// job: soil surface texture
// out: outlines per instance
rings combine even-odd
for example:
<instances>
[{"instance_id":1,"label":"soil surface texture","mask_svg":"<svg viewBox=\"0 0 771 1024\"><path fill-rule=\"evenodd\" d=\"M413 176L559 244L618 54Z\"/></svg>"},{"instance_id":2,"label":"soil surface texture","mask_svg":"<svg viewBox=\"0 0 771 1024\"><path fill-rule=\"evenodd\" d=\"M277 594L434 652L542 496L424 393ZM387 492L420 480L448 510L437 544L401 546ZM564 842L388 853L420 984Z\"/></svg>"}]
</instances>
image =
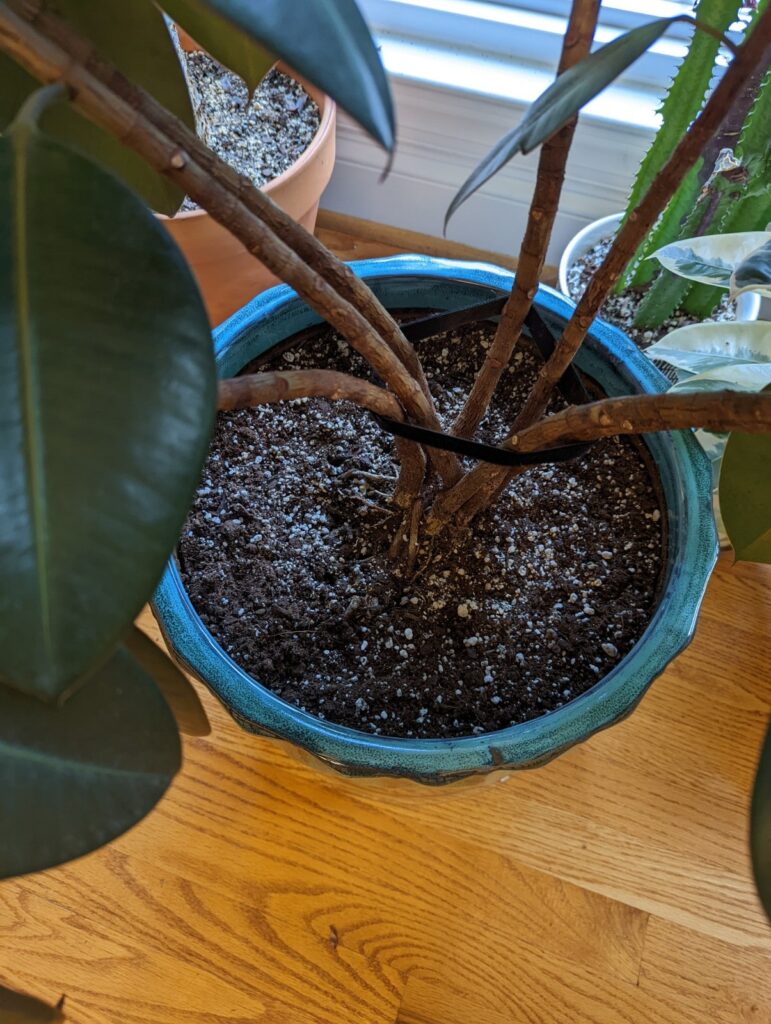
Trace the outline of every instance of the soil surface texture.
<instances>
[{"instance_id":1,"label":"soil surface texture","mask_svg":"<svg viewBox=\"0 0 771 1024\"><path fill-rule=\"evenodd\" d=\"M642 447L627 439L604 439L579 461L533 468L516 478L500 501L465 534L422 543L413 573L389 560L388 548L402 515L388 504L395 474L392 442L369 414L349 404L313 399L221 414L200 489L178 547L182 575L195 608L216 640L243 668L285 700L321 718L373 734L432 738L488 733L550 712L594 686L638 641L655 608L662 566L663 522L661 506ZM493 324L474 324L420 343L419 348L443 422L454 419L492 337ZM522 340L479 435L489 441L502 437L533 378L539 361L529 341ZM363 362L326 327L300 348L285 351L260 368L324 366L366 376Z\"/></svg>"},{"instance_id":2,"label":"soil surface texture","mask_svg":"<svg viewBox=\"0 0 771 1024\"><path fill-rule=\"evenodd\" d=\"M258 186L263 186L292 166L312 142L320 123L319 109L314 101L297 81L275 69L271 70L260 83L250 100L245 82L202 51L194 51L183 55L199 135L218 156ZM188 196L183 203L182 210L196 210L197 206Z\"/></svg>"}]
</instances>

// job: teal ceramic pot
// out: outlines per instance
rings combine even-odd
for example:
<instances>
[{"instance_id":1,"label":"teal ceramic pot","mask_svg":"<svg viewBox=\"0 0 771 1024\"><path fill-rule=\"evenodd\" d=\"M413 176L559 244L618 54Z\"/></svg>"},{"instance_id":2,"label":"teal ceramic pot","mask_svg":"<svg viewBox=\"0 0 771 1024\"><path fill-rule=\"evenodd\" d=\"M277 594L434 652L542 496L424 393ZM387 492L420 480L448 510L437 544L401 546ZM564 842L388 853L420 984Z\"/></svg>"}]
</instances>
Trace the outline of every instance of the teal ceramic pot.
<instances>
[{"instance_id":1,"label":"teal ceramic pot","mask_svg":"<svg viewBox=\"0 0 771 1024\"><path fill-rule=\"evenodd\" d=\"M643 637L621 662L589 691L550 714L494 733L451 740L426 740L377 737L320 720L281 700L236 665L211 636L190 603L174 560L170 561L154 598L154 611L170 649L180 664L210 688L241 726L257 734L283 739L345 775L399 777L435 785L497 770L536 767L630 714L655 679L691 640L704 590L717 556L717 541L711 507L710 463L689 431L647 435L646 442L658 470L667 510L668 558L660 603ZM388 307L456 309L492 298L510 290L513 274L491 265L408 255L351 264ZM318 322L316 315L285 285L264 292L216 330L214 335L219 376L235 376L249 361L299 331ZM620 330L597 321L582 348L576 364L610 396L666 391L667 381ZM552 327L560 327L572 311L573 303L548 287L541 287L535 300L542 316Z\"/></svg>"}]
</instances>

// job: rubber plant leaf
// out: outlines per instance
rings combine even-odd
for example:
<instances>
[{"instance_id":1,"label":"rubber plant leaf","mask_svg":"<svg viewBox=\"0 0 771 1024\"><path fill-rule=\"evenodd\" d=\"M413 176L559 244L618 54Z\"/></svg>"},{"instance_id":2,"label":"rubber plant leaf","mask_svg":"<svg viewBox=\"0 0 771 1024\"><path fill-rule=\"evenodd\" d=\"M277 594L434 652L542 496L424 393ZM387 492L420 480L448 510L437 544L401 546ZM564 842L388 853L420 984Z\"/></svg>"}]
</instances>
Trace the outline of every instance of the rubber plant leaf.
<instances>
[{"instance_id":1,"label":"rubber plant leaf","mask_svg":"<svg viewBox=\"0 0 771 1024\"><path fill-rule=\"evenodd\" d=\"M658 260L665 268L678 275L693 281L729 289L734 269L758 249L771 241L771 232L751 231L693 237L671 243L659 249L649 258Z\"/></svg>"},{"instance_id":2,"label":"rubber plant leaf","mask_svg":"<svg viewBox=\"0 0 771 1024\"><path fill-rule=\"evenodd\" d=\"M30 112L40 94L35 94L0 143L0 412L0 682L47 699L58 698L106 657L153 591L182 526L206 454L215 408L215 378L210 330L202 300L185 261L163 227L133 192L89 160L38 132Z\"/></svg>"},{"instance_id":3,"label":"rubber plant leaf","mask_svg":"<svg viewBox=\"0 0 771 1024\"><path fill-rule=\"evenodd\" d=\"M595 51L559 76L532 104L519 124L498 142L478 165L462 186L450 204L445 219L445 229L450 218L465 201L516 155L529 153L551 137L573 118L586 104L600 93L667 31L673 22L690 19L676 16L653 20L618 37Z\"/></svg>"},{"instance_id":4,"label":"rubber plant leaf","mask_svg":"<svg viewBox=\"0 0 771 1024\"><path fill-rule=\"evenodd\" d=\"M264 76L276 62L276 55L268 50L236 24L212 11L204 0L165 0L163 6L169 16L175 19L178 28L183 29L201 49L241 77L246 84L250 94L255 90Z\"/></svg>"},{"instance_id":5,"label":"rubber plant leaf","mask_svg":"<svg viewBox=\"0 0 771 1024\"><path fill-rule=\"evenodd\" d=\"M130 80L146 89L171 112L194 130L194 119L185 77L163 16L151 0L132 0L126 3L106 3L102 0L45 0L44 6L64 19L93 44L97 53L112 63ZM48 134L77 148L116 174L142 196L152 209L171 216L177 211L184 196L177 186L154 170L141 158L82 116L69 104L60 104L47 111L42 124ZM26 98L39 87L39 82L6 56L0 53L0 132L5 130Z\"/></svg>"},{"instance_id":6,"label":"rubber plant leaf","mask_svg":"<svg viewBox=\"0 0 771 1024\"><path fill-rule=\"evenodd\" d=\"M729 365L756 363L771 363L771 324L765 321L741 322L729 321L690 324L673 331L644 351L645 355L652 360L662 362L682 370L697 374Z\"/></svg>"},{"instance_id":7,"label":"rubber plant leaf","mask_svg":"<svg viewBox=\"0 0 771 1024\"><path fill-rule=\"evenodd\" d=\"M754 251L737 265L730 279L730 297L734 298L747 291L754 291L767 296L771 296L771 239Z\"/></svg>"},{"instance_id":8,"label":"rubber plant leaf","mask_svg":"<svg viewBox=\"0 0 771 1024\"><path fill-rule=\"evenodd\" d=\"M162 0L162 5L170 16L213 56L246 79L249 86L254 88L258 72L251 71L242 44L233 41L233 29L282 59L330 96L389 151L393 148L395 135L393 106L388 81L375 44L355 0L250 0Z\"/></svg>"},{"instance_id":9,"label":"rubber plant leaf","mask_svg":"<svg viewBox=\"0 0 771 1024\"><path fill-rule=\"evenodd\" d=\"M753 871L759 897L767 915L771 920L771 727L768 728L762 748L753 790L750 830L750 842Z\"/></svg>"},{"instance_id":10,"label":"rubber plant leaf","mask_svg":"<svg viewBox=\"0 0 771 1024\"><path fill-rule=\"evenodd\" d=\"M0 878L43 870L85 854L116 838L144 817L160 799L181 765L180 739L174 718L159 690L131 655L121 648L61 706L43 702L5 687L0 687L0 817L4 825L0 833Z\"/></svg>"},{"instance_id":11,"label":"rubber plant leaf","mask_svg":"<svg viewBox=\"0 0 771 1024\"><path fill-rule=\"evenodd\" d=\"M734 432L729 437L723 457L719 482L719 500L726 531L736 554L737 560L771 563L771 474L768 470L771 465L771 435Z\"/></svg>"},{"instance_id":12,"label":"rubber plant leaf","mask_svg":"<svg viewBox=\"0 0 771 1024\"><path fill-rule=\"evenodd\" d=\"M64 1004L64 997L52 1005L34 997L5 987L0 984L0 1024L54 1024L65 1021Z\"/></svg>"},{"instance_id":13,"label":"rubber plant leaf","mask_svg":"<svg viewBox=\"0 0 771 1024\"><path fill-rule=\"evenodd\" d=\"M154 681L164 696L174 716L181 734L199 737L209 735L211 730L205 711L195 688L188 678L174 663L164 651L136 626L132 626L125 636L124 644L144 670Z\"/></svg>"}]
</instances>

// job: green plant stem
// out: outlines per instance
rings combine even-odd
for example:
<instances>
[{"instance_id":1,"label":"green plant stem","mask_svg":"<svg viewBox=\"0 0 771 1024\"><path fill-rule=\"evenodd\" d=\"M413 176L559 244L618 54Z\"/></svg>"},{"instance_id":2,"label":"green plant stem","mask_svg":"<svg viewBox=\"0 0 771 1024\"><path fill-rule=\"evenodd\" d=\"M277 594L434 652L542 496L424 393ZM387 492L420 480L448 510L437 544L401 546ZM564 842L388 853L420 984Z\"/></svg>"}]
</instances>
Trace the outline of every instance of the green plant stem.
<instances>
[{"instance_id":1,"label":"green plant stem","mask_svg":"<svg viewBox=\"0 0 771 1024\"><path fill-rule=\"evenodd\" d=\"M728 191L722 196L712 221L713 229L721 233L749 231L763 229L771 219L771 150L769 146L769 126L771 122L771 73L767 73L754 90L755 100L744 122L736 149L747 178L738 196ZM710 316L724 293L720 289L701 284L691 288L684 298L683 309L691 315L700 319Z\"/></svg>"},{"instance_id":2,"label":"green plant stem","mask_svg":"<svg viewBox=\"0 0 771 1024\"><path fill-rule=\"evenodd\" d=\"M765 225L758 199L750 194L759 183L753 145L742 147L743 130L754 107L761 106L758 93L766 70L759 66L751 77L741 95L736 98L720 129L707 146L698 176L698 186L701 190L693 210L683 218L677 237L681 239L719 232L757 229ZM679 306L702 319L713 313L723 294L721 290L701 283L694 283L662 270L654 281L635 317L635 326L652 328L659 327ZM729 173L715 173L723 150L736 151L744 166ZM735 220L747 226L728 226L741 207L746 216ZM656 233L655 241L649 242L648 249L653 252L662 244L660 234ZM768 177L762 155L758 154L766 182ZM692 188L680 189L689 195Z\"/></svg>"},{"instance_id":3,"label":"green plant stem","mask_svg":"<svg viewBox=\"0 0 771 1024\"><path fill-rule=\"evenodd\" d=\"M659 273L640 303L633 320L633 325L637 328L651 330L658 328L666 321L683 302L692 286L691 281L664 268L660 268Z\"/></svg>"},{"instance_id":4,"label":"green plant stem","mask_svg":"<svg viewBox=\"0 0 771 1024\"><path fill-rule=\"evenodd\" d=\"M61 82L55 82L40 88L31 93L20 108L8 131L21 124L37 127L44 112L53 104L67 98L67 89Z\"/></svg>"},{"instance_id":5,"label":"green plant stem","mask_svg":"<svg viewBox=\"0 0 771 1024\"><path fill-rule=\"evenodd\" d=\"M657 270L656 262L649 257L660 248L682 235L682 225L693 209L698 200L701 189L699 181L703 167L703 159L700 158L684 177L678 189L645 239L632 263L636 265L635 279L630 286L639 289L647 286L655 278Z\"/></svg>"}]
</instances>

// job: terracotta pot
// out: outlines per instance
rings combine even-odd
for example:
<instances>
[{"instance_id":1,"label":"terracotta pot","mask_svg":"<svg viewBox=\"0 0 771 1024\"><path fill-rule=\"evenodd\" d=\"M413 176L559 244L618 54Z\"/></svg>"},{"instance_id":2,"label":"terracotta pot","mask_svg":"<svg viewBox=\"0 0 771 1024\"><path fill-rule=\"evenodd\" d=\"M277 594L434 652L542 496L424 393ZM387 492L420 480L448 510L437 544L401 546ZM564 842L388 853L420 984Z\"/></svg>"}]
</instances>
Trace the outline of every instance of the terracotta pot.
<instances>
[{"instance_id":1,"label":"terracotta pot","mask_svg":"<svg viewBox=\"0 0 771 1024\"><path fill-rule=\"evenodd\" d=\"M185 255L201 290L212 324L216 325L240 308L257 294L277 283L278 279L235 238L204 211L196 210L177 214L174 218L159 216ZM297 79L320 108L320 126L310 145L293 165L266 185L263 190L270 198L293 218L310 231L314 230L320 198L331 176L335 155L335 104L328 96L280 63L278 69ZM198 48L185 34L180 33L180 44L187 50Z\"/></svg>"}]
</instances>

